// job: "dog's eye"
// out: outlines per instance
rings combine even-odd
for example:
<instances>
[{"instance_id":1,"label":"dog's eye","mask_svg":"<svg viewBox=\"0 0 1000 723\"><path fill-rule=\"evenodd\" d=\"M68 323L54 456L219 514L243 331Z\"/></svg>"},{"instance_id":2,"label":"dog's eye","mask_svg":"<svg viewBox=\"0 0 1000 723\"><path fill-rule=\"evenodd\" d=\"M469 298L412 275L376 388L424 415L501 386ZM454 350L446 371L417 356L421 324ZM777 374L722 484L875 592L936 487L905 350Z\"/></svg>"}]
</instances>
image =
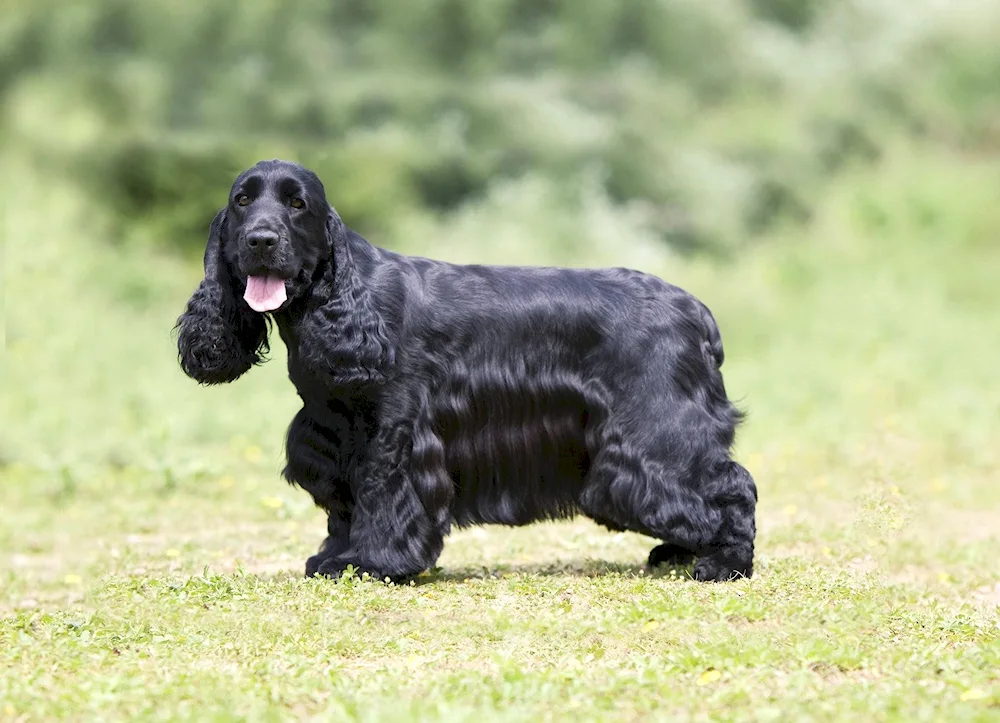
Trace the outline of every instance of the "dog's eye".
<instances>
[{"instance_id":1,"label":"dog's eye","mask_svg":"<svg viewBox=\"0 0 1000 723\"><path fill-rule=\"evenodd\" d=\"M304 201L300 198L292 198L289 203L291 207L297 209L301 209L305 207Z\"/></svg>"},{"instance_id":2,"label":"dog's eye","mask_svg":"<svg viewBox=\"0 0 1000 723\"><path fill-rule=\"evenodd\" d=\"M244 194L239 194L235 199L236 204L242 207L249 205L250 199L248 195Z\"/></svg>"}]
</instances>

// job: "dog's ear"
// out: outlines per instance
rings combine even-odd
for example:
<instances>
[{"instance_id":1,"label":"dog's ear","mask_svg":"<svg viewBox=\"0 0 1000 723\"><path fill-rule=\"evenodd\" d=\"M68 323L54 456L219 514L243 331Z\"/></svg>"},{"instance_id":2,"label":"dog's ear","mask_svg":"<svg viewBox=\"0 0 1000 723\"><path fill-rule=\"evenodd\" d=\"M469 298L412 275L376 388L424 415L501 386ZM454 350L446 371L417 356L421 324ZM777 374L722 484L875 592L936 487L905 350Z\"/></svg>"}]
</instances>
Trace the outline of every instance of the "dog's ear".
<instances>
[{"instance_id":1,"label":"dog's ear","mask_svg":"<svg viewBox=\"0 0 1000 723\"><path fill-rule=\"evenodd\" d=\"M326 233L331 252L331 263L323 278L315 283L312 292L312 302L308 305L299 327L300 334L299 357L314 370L321 373L334 386L362 387L383 382L394 361L395 349L370 288L362 281L369 276L377 261L370 245L345 225L332 209L327 219Z\"/></svg>"},{"instance_id":2,"label":"dog's ear","mask_svg":"<svg viewBox=\"0 0 1000 723\"><path fill-rule=\"evenodd\" d=\"M177 321L179 362L185 373L200 383L208 385L234 381L254 365L264 361L264 355L268 350L268 329L265 315L254 312L239 300L235 286L236 282L223 255L226 229L226 212L223 208L212 221L204 259L205 277L187 303L186 309Z\"/></svg>"}]
</instances>

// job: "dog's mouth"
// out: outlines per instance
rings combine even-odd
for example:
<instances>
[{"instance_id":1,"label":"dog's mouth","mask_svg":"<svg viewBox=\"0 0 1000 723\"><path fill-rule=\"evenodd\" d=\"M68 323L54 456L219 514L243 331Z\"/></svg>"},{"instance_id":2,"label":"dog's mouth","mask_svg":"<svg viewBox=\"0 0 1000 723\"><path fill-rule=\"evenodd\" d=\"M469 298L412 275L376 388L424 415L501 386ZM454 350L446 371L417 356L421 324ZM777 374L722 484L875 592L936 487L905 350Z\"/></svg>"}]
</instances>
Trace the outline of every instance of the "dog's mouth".
<instances>
[{"instance_id":1,"label":"dog's mouth","mask_svg":"<svg viewBox=\"0 0 1000 723\"><path fill-rule=\"evenodd\" d=\"M244 298L251 309L262 313L278 310L287 300L288 296L284 279L272 274L248 276Z\"/></svg>"}]
</instances>

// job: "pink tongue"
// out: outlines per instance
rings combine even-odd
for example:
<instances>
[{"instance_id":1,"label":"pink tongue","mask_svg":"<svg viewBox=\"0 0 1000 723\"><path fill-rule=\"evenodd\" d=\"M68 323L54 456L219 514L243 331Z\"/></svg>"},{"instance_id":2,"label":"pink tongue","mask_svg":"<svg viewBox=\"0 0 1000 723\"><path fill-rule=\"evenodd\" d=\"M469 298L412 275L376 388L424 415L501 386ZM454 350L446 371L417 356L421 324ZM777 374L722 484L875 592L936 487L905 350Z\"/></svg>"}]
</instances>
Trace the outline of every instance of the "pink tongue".
<instances>
[{"instance_id":1,"label":"pink tongue","mask_svg":"<svg viewBox=\"0 0 1000 723\"><path fill-rule=\"evenodd\" d=\"M284 280L275 276L252 276L248 278L244 298L250 307L256 311L261 312L273 311L281 306L287 298Z\"/></svg>"}]
</instances>

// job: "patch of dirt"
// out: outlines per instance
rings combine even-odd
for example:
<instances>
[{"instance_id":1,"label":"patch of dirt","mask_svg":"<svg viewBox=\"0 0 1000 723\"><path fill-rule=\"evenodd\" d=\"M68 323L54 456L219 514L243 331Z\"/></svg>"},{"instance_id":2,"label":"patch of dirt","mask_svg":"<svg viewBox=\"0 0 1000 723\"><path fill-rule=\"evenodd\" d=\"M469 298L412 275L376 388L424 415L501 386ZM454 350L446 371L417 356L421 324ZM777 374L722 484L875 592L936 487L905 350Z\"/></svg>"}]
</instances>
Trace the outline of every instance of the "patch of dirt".
<instances>
[{"instance_id":1,"label":"patch of dirt","mask_svg":"<svg viewBox=\"0 0 1000 723\"><path fill-rule=\"evenodd\" d=\"M1000 581L991 586L987 585L977 589L972 595L975 601L988 607L996 607L1000 608Z\"/></svg>"},{"instance_id":2,"label":"patch of dirt","mask_svg":"<svg viewBox=\"0 0 1000 723\"><path fill-rule=\"evenodd\" d=\"M875 681L884 675L878 669L864 668L845 668L837 664L832 664L825 661L813 661L807 668L826 682L834 684L863 681Z\"/></svg>"},{"instance_id":3,"label":"patch of dirt","mask_svg":"<svg viewBox=\"0 0 1000 723\"><path fill-rule=\"evenodd\" d=\"M936 509L925 512L921 521L925 525L929 533L960 542L976 542L993 539L1000 540L1000 512L991 510L962 510Z\"/></svg>"}]
</instances>

